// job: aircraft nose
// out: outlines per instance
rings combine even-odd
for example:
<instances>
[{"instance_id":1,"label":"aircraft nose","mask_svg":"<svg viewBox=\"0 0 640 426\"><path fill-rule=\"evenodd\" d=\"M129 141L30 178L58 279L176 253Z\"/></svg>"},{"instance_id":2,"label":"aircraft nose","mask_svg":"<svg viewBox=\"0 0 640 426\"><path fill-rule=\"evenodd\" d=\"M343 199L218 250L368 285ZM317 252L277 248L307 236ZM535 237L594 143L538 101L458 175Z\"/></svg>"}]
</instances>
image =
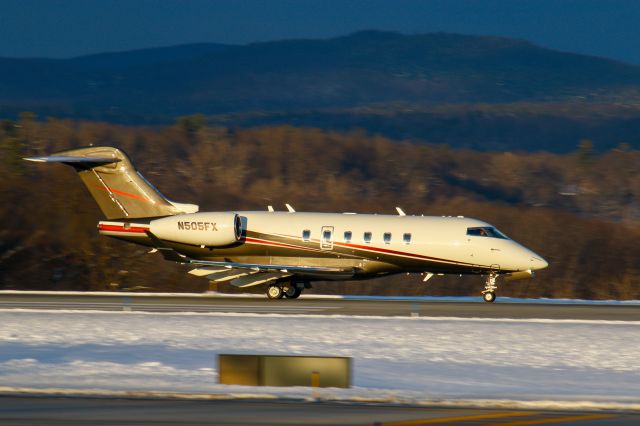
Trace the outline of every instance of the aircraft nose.
<instances>
[{"instance_id":1,"label":"aircraft nose","mask_svg":"<svg viewBox=\"0 0 640 426\"><path fill-rule=\"evenodd\" d=\"M530 260L531 264L531 268L532 270L536 270L543 269L548 267L548 262L544 259L542 257L535 255L537 256L532 256Z\"/></svg>"}]
</instances>

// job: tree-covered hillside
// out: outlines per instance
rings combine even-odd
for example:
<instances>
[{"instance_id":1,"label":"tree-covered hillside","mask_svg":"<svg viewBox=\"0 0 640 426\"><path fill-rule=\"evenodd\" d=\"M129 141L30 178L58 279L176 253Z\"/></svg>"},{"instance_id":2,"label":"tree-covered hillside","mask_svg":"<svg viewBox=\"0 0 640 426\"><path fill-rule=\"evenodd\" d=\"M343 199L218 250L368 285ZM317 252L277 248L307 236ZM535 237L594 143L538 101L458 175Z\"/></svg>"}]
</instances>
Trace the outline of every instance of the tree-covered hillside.
<instances>
[{"instance_id":1,"label":"tree-covered hillside","mask_svg":"<svg viewBox=\"0 0 640 426\"><path fill-rule=\"evenodd\" d=\"M350 211L394 214L394 206L401 206L408 214L465 215L484 219L548 259L551 265L534 280L502 285L499 294L531 297L640 298L640 224L640 152L623 145L602 154L594 152L591 142L585 139L569 154L486 152L393 140L359 131L337 132L282 126L239 130L207 126L200 117L183 117L174 126L138 127L68 120L36 121L26 113L18 122L4 121L0 127L0 194L3 204L0 215L0 288L108 290L144 287L168 291L204 291L207 281L187 275L185 269L143 249L97 235L96 224L102 215L74 172L68 167L27 163L20 158L89 144L115 146L126 150L144 175L174 201L199 203L204 211L265 209L267 205L293 204L298 211ZM317 285L317 291L375 294L477 294L482 287L481 278L433 278L426 287L418 277L400 276L348 284L332 283Z\"/></svg>"}]
</instances>

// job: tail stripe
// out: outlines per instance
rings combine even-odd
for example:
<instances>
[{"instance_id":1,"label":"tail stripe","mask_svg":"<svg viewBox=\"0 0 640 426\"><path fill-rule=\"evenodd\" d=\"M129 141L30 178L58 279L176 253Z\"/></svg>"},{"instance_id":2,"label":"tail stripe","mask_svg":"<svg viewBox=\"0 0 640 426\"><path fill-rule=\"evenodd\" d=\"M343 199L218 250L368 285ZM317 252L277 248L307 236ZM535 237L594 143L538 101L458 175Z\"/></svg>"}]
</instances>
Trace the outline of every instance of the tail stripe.
<instances>
[{"instance_id":1,"label":"tail stripe","mask_svg":"<svg viewBox=\"0 0 640 426\"><path fill-rule=\"evenodd\" d=\"M111 190L106 184L102 178L96 171L96 170L93 169L91 170L95 176L102 185L102 187L95 185L96 188L103 190L107 193L109 197L120 209L124 214L127 218L129 215L129 213L114 195L114 194Z\"/></svg>"},{"instance_id":2,"label":"tail stripe","mask_svg":"<svg viewBox=\"0 0 640 426\"><path fill-rule=\"evenodd\" d=\"M109 192L124 196L135 199L150 203L154 203L150 199L140 196L133 194L128 193L123 191L108 187L105 185L104 187L96 185L95 186L95 187L109 193Z\"/></svg>"}]
</instances>

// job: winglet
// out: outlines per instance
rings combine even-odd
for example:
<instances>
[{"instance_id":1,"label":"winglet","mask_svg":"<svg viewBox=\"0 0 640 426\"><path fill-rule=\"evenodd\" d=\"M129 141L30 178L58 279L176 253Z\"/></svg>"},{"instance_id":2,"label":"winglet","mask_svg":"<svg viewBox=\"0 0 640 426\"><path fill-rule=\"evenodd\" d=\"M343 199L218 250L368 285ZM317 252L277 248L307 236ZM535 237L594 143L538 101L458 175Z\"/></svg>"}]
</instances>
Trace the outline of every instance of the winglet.
<instances>
[{"instance_id":1,"label":"winglet","mask_svg":"<svg viewBox=\"0 0 640 426\"><path fill-rule=\"evenodd\" d=\"M294 213L296 212L294 208L289 204L285 204L286 208L288 209L289 213Z\"/></svg>"},{"instance_id":2,"label":"winglet","mask_svg":"<svg viewBox=\"0 0 640 426\"><path fill-rule=\"evenodd\" d=\"M161 253L165 260L175 261L181 263L187 263L190 259L186 256L179 253L167 245L151 232L148 230L144 231L154 244L155 249Z\"/></svg>"},{"instance_id":3,"label":"winglet","mask_svg":"<svg viewBox=\"0 0 640 426\"><path fill-rule=\"evenodd\" d=\"M399 216L406 216L405 212L399 207L396 207L396 211L397 211Z\"/></svg>"}]
</instances>

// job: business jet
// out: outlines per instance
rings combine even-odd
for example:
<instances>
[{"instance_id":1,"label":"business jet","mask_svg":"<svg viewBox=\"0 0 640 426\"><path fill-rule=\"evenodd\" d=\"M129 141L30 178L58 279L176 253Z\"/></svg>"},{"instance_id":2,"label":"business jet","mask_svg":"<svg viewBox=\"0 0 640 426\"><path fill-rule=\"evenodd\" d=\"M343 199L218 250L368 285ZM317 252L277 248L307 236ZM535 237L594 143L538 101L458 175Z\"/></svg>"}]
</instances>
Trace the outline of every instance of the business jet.
<instances>
[{"instance_id":1,"label":"business jet","mask_svg":"<svg viewBox=\"0 0 640 426\"><path fill-rule=\"evenodd\" d=\"M482 298L487 302L495 302L498 277L508 280L531 278L536 270L546 268L548 264L542 257L511 239L487 222L460 216L448 217L408 216L398 207L396 215L387 215L344 213L313 213L297 212L287 203L287 211L276 211L270 206L264 211L199 212L199 206L174 202L165 197L136 170L129 158L123 151L112 147L88 147L60 152L46 157L24 158L29 161L66 164L75 169L108 220L99 221L97 227L100 234L149 247L167 260L191 266L190 274L207 278L217 283L227 282L242 289L260 285L264 286L268 299L296 298L315 281L358 280L404 273L421 273L425 282L435 275L454 274L472 274L486 277Z\"/></svg>"}]
</instances>

